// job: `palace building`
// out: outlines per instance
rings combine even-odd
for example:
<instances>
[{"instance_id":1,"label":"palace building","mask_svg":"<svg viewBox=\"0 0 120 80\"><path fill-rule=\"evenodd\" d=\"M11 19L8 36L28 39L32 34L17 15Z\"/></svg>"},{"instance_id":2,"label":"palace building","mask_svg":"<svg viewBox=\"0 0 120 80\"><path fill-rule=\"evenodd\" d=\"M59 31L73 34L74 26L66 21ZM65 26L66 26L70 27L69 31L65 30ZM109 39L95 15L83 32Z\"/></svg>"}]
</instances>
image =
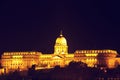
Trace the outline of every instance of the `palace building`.
<instances>
[{"instance_id":1,"label":"palace building","mask_svg":"<svg viewBox=\"0 0 120 80\"><path fill-rule=\"evenodd\" d=\"M92 67L96 67L100 65L104 67L111 68L113 68L117 66L118 64L119 66L120 59L116 57L118 54L115 50L76 50L74 54L74 61L79 62L79 61L83 62L87 64L87 66Z\"/></svg>"},{"instance_id":2,"label":"palace building","mask_svg":"<svg viewBox=\"0 0 120 80\"><path fill-rule=\"evenodd\" d=\"M4 52L2 56L1 63L2 67L6 69L4 70L10 71L19 70L17 69L22 70L26 70L32 66L32 65L40 63L39 62L39 56L43 53L39 52Z\"/></svg>"},{"instance_id":3,"label":"palace building","mask_svg":"<svg viewBox=\"0 0 120 80\"><path fill-rule=\"evenodd\" d=\"M113 68L120 64L120 58L116 56L118 56L118 55L117 51L113 50L77 50L73 53L68 53L68 47L66 38L64 37L62 33L61 33L59 37L56 39L54 47L54 53L52 54L42 54L42 52L33 51L23 52L4 52L1 57L1 65L4 69L7 72L17 70L27 70L31 67L33 66L31 65L36 65L39 69L48 68L52 68L56 66L57 65L61 66L59 67L64 67L68 65L71 61L82 62L86 63L88 67L95 67L100 66L98 65L104 66L108 68Z\"/></svg>"},{"instance_id":4,"label":"palace building","mask_svg":"<svg viewBox=\"0 0 120 80\"><path fill-rule=\"evenodd\" d=\"M74 54L70 53L72 54L68 53L68 48L67 41L63 35L62 36L62 32L59 37L56 40L54 47L54 53L52 54L43 54L40 52L33 51L25 52L4 52L1 58L2 58L1 61L1 63L2 67L3 67L8 71L20 70L26 70L32 66L33 65L35 65L41 68L51 68L57 65L60 65L58 66L63 67L69 64L69 62L73 61L74 59Z\"/></svg>"}]
</instances>

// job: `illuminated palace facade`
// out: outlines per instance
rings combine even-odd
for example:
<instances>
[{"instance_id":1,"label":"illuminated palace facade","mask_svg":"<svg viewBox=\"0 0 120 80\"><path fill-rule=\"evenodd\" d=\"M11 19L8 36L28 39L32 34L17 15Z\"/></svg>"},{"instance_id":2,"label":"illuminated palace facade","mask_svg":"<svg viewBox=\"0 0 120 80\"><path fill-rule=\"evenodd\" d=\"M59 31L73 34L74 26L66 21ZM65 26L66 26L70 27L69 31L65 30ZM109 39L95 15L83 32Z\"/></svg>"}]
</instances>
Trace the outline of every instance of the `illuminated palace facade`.
<instances>
[{"instance_id":1,"label":"illuminated palace facade","mask_svg":"<svg viewBox=\"0 0 120 80\"><path fill-rule=\"evenodd\" d=\"M43 54L40 52L33 51L25 52L4 52L1 58L2 58L1 61L1 66L7 70L8 71L19 70L17 69L22 70L26 70L32 66L32 65L36 65L38 69L39 67L39 69L46 68L51 68L57 65L60 65L60 67L63 67L69 64L69 62L73 61L74 59L74 54L70 53L72 54L68 53L68 47L67 42L65 38L62 34L62 32L59 37L56 40L54 47L54 53L52 54Z\"/></svg>"},{"instance_id":2,"label":"illuminated palace facade","mask_svg":"<svg viewBox=\"0 0 120 80\"><path fill-rule=\"evenodd\" d=\"M76 50L74 54L74 61L79 62L80 61L86 63L88 67L102 67L113 68L117 67L120 63L120 58L116 56L118 56L118 53L114 50Z\"/></svg>"},{"instance_id":3,"label":"illuminated palace facade","mask_svg":"<svg viewBox=\"0 0 120 80\"><path fill-rule=\"evenodd\" d=\"M117 66L119 63L120 65L120 58L116 56L119 54L114 50L77 50L73 53L68 53L68 48L67 41L63 35L62 36L62 32L59 37L56 40L54 47L54 53L52 54L43 54L40 52L33 51L25 52L4 52L2 56L1 57L1 66L7 71L22 70L26 70L32 66L32 65L36 65L39 69L46 68L51 68L57 65L61 65L59 66L62 67L66 66L72 61L80 62L80 61L85 63L90 67L94 67L100 65L101 65L105 66L109 68L113 68Z\"/></svg>"}]
</instances>

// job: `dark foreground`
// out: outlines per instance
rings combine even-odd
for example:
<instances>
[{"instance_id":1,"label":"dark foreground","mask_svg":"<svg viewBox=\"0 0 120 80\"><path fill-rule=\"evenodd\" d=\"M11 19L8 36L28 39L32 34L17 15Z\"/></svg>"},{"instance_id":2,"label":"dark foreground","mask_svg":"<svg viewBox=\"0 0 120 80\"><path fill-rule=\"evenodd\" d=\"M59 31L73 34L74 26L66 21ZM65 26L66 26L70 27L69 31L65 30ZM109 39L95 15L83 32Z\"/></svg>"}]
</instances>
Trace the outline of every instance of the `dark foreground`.
<instances>
[{"instance_id":1,"label":"dark foreground","mask_svg":"<svg viewBox=\"0 0 120 80\"><path fill-rule=\"evenodd\" d=\"M73 62L69 64L69 66L64 67L66 68L61 68L58 66L56 66L56 67L52 69L36 70L35 71L35 67L30 68L28 71L23 71L25 72L18 71L12 72L8 74L4 74L0 76L0 80L120 80L120 69L119 65L118 67L113 69L101 68L90 68L85 65L87 64L81 63L77 63Z\"/></svg>"}]
</instances>

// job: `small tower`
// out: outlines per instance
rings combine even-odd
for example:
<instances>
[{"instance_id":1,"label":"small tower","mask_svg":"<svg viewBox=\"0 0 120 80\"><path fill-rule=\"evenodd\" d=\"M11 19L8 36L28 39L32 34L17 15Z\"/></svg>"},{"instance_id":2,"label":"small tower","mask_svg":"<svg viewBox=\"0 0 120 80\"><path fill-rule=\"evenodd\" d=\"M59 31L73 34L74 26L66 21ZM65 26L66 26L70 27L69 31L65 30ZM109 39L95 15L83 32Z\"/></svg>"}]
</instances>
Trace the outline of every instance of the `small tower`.
<instances>
[{"instance_id":1,"label":"small tower","mask_svg":"<svg viewBox=\"0 0 120 80\"><path fill-rule=\"evenodd\" d=\"M68 49L67 42L65 38L62 33L62 32L61 30L60 35L56 40L54 48L54 54L59 55L64 54L68 54Z\"/></svg>"}]
</instances>

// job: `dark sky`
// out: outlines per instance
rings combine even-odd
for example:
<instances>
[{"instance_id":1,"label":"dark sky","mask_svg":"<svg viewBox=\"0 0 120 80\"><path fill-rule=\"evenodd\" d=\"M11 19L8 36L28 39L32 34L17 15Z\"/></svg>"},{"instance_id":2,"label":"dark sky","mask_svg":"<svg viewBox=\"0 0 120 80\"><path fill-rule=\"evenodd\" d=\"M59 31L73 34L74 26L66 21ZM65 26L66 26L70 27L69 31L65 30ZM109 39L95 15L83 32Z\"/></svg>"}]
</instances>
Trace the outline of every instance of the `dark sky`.
<instances>
[{"instance_id":1,"label":"dark sky","mask_svg":"<svg viewBox=\"0 0 120 80\"><path fill-rule=\"evenodd\" d=\"M0 3L0 53L2 53L5 51L40 51L44 53L52 53L53 51L53 47L56 39L59 35L61 29L63 32L63 34L66 38L68 42L69 48L69 52L73 52L78 49L112 49L116 50L120 52L120 9L119 1L118 3L117 0L53 0L55 1L49 0L8 0L10 1L1 0Z\"/></svg>"}]
</instances>

